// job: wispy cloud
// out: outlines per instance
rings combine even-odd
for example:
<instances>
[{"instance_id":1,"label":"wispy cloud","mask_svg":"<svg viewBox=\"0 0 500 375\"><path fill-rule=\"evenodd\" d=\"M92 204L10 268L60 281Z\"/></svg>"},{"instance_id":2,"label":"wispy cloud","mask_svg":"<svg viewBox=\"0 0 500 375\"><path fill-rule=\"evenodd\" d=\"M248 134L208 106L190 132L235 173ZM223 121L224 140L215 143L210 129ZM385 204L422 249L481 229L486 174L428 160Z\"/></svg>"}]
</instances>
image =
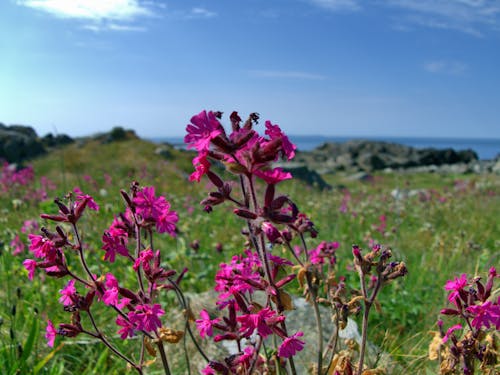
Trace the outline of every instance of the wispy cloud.
<instances>
[{"instance_id":1,"label":"wispy cloud","mask_svg":"<svg viewBox=\"0 0 500 375\"><path fill-rule=\"evenodd\" d=\"M424 64L424 69L430 73L439 74L459 75L463 73L467 68L467 64L459 61L434 60L436 61L431 61Z\"/></svg>"},{"instance_id":2,"label":"wispy cloud","mask_svg":"<svg viewBox=\"0 0 500 375\"><path fill-rule=\"evenodd\" d=\"M478 37L482 36L484 27L497 28L500 24L500 0L395 0L386 0L381 4L404 11L398 19L398 28L406 28L411 25L439 29L457 30Z\"/></svg>"},{"instance_id":3,"label":"wispy cloud","mask_svg":"<svg viewBox=\"0 0 500 375\"><path fill-rule=\"evenodd\" d=\"M212 18L217 16L217 13L201 7L195 7L190 10L187 16L189 18Z\"/></svg>"},{"instance_id":4,"label":"wispy cloud","mask_svg":"<svg viewBox=\"0 0 500 375\"><path fill-rule=\"evenodd\" d=\"M147 31L146 27L130 25L126 25L114 23L93 23L91 24L86 24L81 28L88 30L98 33L99 32L109 31L124 32L143 32Z\"/></svg>"},{"instance_id":5,"label":"wispy cloud","mask_svg":"<svg viewBox=\"0 0 500 375\"><path fill-rule=\"evenodd\" d=\"M247 72L253 77L268 78L276 78L293 79L316 80L323 80L327 78L326 76L307 72L295 71L286 71L264 70L251 70Z\"/></svg>"},{"instance_id":6,"label":"wispy cloud","mask_svg":"<svg viewBox=\"0 0 500 375\"><path fill-rule=\"evenodd\" d=\"M154 8L162 8L152 1L126 0L19 0L17 4L41 11L45 12L55 17L77 19L85 23L82 28L96 32L108 30L115 31L146 31L145 27L125 23L135 22L138 18L155 16Z\"/></svg>"},{"instance_id":7,"label":"wispy cloud","mask_svg":"<svg viewBox=\"0 0 500 375\"><path fill-rule=\"evenodd\" d=\"M356 11L362 9L357 0L309 0L315 5L324 8L331 11Z\"/></svg>"}]
</instances>

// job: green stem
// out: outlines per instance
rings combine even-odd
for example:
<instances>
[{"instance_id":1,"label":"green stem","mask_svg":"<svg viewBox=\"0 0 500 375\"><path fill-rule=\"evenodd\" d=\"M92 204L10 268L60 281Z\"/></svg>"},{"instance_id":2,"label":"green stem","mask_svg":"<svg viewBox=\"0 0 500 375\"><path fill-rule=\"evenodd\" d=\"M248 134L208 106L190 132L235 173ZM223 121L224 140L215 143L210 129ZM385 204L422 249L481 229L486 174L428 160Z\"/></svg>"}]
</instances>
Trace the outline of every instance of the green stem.
<instances>
[{"instance_id":1,"label":"green stem","mask_svg":"<svg viewBox=\"0 0 500 375\"><path fill-rule=\"evenodd\" d=\"M99 330L91 312L88 309L87 313L95 330L96 330L96 335L93 337L96 337L102 341L113 353L124 360L137 370L140 375L144 374L143 373L141 366L138 365L122 353L110 343L104 335Z\"/></svg>"}]
</instances>

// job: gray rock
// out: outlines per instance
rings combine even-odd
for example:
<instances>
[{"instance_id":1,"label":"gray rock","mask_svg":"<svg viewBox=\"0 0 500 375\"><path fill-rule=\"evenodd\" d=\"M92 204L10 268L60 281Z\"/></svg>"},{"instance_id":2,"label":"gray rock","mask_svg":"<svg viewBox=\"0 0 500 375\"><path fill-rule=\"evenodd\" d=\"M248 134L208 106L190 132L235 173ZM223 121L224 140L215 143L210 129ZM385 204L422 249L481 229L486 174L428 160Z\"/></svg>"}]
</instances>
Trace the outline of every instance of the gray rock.
<instances>
[{"instance_id":1,"label":"gray rock","mask_svg":"<svg viewBox=\"0 0 500 375\"><path fill-rule=\"evenodd\" d=\"M298 163L286 163L282 164L276 164L282 167L284 171L290 172L294 178L304 181L308 185L316 187L322 190L329 190L333 187L327 183L325 181L317 171L308 168L306 165Z\"/></svg>"},{"instance_id":2,"label":"gray rock","mask_svg":"<svg viewBox=\"0 0 500 375\"><path fill-rule=\"evenodd\" d=\"M10 163L18 163L45 153L46 151L33 128L26 126L17 125L9 126L2 125L0 128L0 159L4 159Z\"/></svg>"},{"instance_id":3,"label":"gray rock","mask_svg":"<svg viewBox=\"0 0 500 375\"><path fill-rule=\"evenodd\" d=\"M311 169L322 170L327 166L330 172L345 170L350 171L361 170L367 172L389 169L404 169L418 167L436 166L462 164L467 165L478 161L478 155L472 150L456 151L452 149L446 149L440 150L431 148L419 149L394 143L362 140L353 140L345 143L325 143L310 152L298 152L297 161L307 164ZM462 169L457 167L458 173L462 173Z\"/></svg>"}]
</instances>

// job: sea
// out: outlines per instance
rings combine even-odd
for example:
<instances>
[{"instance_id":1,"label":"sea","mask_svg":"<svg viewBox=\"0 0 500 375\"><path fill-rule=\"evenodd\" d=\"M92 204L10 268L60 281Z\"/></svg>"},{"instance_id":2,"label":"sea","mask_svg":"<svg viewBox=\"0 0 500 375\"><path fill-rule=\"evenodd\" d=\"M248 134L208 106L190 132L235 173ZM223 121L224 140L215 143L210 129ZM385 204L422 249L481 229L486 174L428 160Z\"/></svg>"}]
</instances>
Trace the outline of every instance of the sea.
<instances>
[{"instance_id":1,"label":"sea","mask_svg":"<svg viewBox=\"0 0 500 375\"><path fill-rule=\"evenodd\" d=\"M491 160L500 155L500 139L484 138L443 138L421 137L376 137L372 136L362 137L307 135L289 135L290 140L297 145L298 151L311 151L326 142L337 142L342 143L351 140L365 140L380 141L396 143L420 149L425 148L429 148L442 149L451 148L457 151L471 149L477 153L480 160ZM183 137L156 137L148 139L156 143L170 143L177 147L184 147L183 141Z\"/></svg>"}]
</instances>

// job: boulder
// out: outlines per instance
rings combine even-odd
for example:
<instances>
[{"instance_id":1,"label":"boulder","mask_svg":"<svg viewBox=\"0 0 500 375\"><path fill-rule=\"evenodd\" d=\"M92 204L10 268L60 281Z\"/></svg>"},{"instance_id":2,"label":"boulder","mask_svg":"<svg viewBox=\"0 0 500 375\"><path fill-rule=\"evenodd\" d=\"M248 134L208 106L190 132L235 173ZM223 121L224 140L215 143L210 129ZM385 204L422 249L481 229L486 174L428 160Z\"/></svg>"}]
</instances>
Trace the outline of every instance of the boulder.
<instances>
[{"instance_id":1,"label":"boulder","mask_svg":"<svg viewBox=\"0 0 500 375\"><path fill-rule=\"evenodd\" d=\"M0 159L3 159L10 163L18 163L23 161L40 155L46 152L45 148L32 127L19 125L6 126L2 124L0 127Z\"/></svg>"},{"instance_id":2,"label":"boulder","mask_svg":"<svg viewBox=\"0 0 500 375\"><path fill-rule=\"evenodd\" d=\"M298 161L304 163L310 168L327 172L334 172L340 170L369 172L390 169L403 169L415 167L466 164L475 163L479 158L473 150L456 151L450 148L440 150L432 148L418 149L412 147L394 143L378 141L358 140L353 140L343 143L324 143L311 152L300 152L297 156Z\"/></svg>"},{"instance_id":3,"label":"boulder","mask_svg":"<svg viewBox=\"0 0 500 375\"><path fill-rule=\"evenodd\" d=\"M292 163L286 163L281 165L284 171L291 173L294 178L304 181L307 185L316 187L322 190L330 190L332 187L322 178L320 174L314 170L310 169L304 164Z\"/></svg>"}]
</instances>

